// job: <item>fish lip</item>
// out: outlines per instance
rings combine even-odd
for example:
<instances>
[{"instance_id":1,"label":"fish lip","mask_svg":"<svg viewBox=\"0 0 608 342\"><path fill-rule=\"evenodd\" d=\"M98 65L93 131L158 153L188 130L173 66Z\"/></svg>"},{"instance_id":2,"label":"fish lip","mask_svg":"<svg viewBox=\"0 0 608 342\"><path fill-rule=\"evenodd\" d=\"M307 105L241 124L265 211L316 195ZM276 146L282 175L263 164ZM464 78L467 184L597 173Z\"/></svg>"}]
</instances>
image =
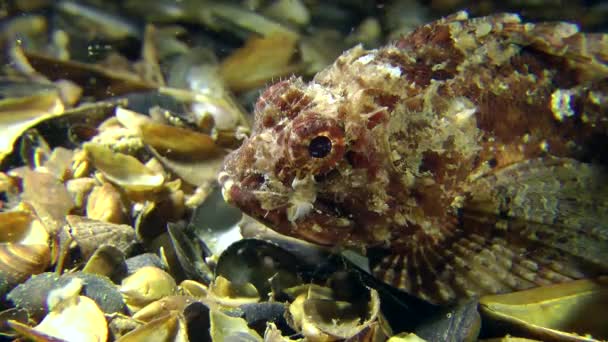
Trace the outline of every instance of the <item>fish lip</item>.
<instances>
[{"instance_id":1,"label":"fish lip","mask_svg":"<svg viewBox=\"0 0 608 342\"><path fill-rule=\"evenodd\" d=\"M316 230L307 225L302 226L297 221L291 222L287 219L287 204L276 209L266 210L260 208L259 201L255 195L255 191L246 187L242 187L240 183L234 180L230 173L223 169L218 175L218 183L220 184L222 195L225 201L240 208L243 212L256 220L261 222L276 232L322 246L328 247L332 247L340 244L331 227L326 227L321 231ZM339 217L324 208L320 207L318 202L315 201L312 215L324 215L331 220Z\"/></svg>"},{"instance_id":2,"label":"fish lip","mask_svg":"<svg viewBox=\"0 0 608 342\"><path fill-rule=\"evenodd\" d=\"M227 172L222 170L218 175L217 180L220 186L221 190L222 196L226 202L231 204L235 204L233 199L231 198L230 193L233 186L236 186L236 183L234 181L232 176Z\"/></svg>"}]
</instances>

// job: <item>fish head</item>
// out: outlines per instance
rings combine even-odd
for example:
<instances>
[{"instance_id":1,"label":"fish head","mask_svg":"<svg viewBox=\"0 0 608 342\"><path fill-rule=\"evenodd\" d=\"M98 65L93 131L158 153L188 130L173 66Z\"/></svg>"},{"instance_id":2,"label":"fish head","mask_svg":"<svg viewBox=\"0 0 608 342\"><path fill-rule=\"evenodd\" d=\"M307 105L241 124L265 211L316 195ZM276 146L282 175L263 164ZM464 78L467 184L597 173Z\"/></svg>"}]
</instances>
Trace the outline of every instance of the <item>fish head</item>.
<instances>
[{"instance_id":1,"label":"fish head","mask_svg":"<svg viewBox=\"0 0 608 342\"><path fill-rule=\"evenodd\" d=\"M255 107L255 118L251 136L226 158L219 179L226 200L240 208L243 212L264 223L280 233L323 245L360 245L370 240L369 232L362 228L370 220L382 216L368 206L369 200L375 196L374 189L379 178L386 177L382 172L381 161L386 152L372 131L381 128L386 111L374 110L363 115L355 108L365 96L334 91L329 87L314 82L306 83L295 77L270 86L260 97Z\"/></svg>"}]
</instances>

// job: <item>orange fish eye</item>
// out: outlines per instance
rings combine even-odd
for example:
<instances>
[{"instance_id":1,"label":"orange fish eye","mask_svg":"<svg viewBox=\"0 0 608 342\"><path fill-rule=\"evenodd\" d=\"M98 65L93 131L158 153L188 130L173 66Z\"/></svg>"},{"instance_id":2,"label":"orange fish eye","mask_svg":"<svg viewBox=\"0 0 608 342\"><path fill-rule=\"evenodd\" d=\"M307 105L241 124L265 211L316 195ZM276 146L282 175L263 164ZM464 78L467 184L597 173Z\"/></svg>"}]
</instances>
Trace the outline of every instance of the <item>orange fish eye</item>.
<instances>
[{"instance_id":1,"label":"orange fish eye","mask_svg":"<svg viewBox=\"0 0 608 342\"><path fill-rule=\"evenodd\" d=\"M288 144L288 158L294 167L300 170L307 170L314 173L325 173L335 166L343 156L345 148L344 133L343 129L336 120L329 118L324 118L317 114L310 114L301 116L295 119L292 128L289 133Z\"/></svg>"}]
</instances>

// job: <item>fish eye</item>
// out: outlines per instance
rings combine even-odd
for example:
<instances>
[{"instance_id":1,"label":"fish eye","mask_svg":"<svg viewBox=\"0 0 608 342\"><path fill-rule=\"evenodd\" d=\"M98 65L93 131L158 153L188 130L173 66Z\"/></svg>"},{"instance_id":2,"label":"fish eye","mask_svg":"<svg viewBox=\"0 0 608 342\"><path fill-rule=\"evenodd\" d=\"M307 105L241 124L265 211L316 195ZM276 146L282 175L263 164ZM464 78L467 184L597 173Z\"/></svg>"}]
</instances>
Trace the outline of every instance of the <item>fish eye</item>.
<instances>
[{"instance_id":1,"label":"fish eye","mask_svg":"<svg viewBox=\"0 0 608 342\"><path fill-rule=\"evenodd\" d=\"M323 158L330 154L332 148L332 144L331 139L324 135L320 135L312 139L309 144L308 149L310 156L314 158Z\"/></svg>"}]
</instances>

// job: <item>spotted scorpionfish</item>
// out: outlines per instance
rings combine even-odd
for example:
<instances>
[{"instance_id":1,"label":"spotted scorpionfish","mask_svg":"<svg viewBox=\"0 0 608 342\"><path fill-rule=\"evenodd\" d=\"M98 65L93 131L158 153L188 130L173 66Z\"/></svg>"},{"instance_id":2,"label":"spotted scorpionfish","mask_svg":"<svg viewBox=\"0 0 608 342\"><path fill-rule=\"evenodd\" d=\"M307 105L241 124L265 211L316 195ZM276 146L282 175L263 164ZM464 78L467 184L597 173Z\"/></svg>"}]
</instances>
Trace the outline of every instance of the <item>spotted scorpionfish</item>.
<instances>
[{"instance_id":1,"label":"spotted scorpionfish","mask_svg":"<svg viewBox=\"0 0 608 342\"><path fill-rule=\"evenodd\" d=\"M608 34L578 32L576 25L565 23L523 23L516 14L504 14L470 19L464 11L423 26L387 46L370 51L358 46L343 53L335 62L307 83L295 77L273 84L262 93L256 105L252 135L226 158L219 180L226 200L280 233L322 245L353 249L369 253L372 273L386 283L434 303L444 303L471 296L507 292L608 273L608 155L605 151L608 143Z\"/></svg>"}]
</instances>

